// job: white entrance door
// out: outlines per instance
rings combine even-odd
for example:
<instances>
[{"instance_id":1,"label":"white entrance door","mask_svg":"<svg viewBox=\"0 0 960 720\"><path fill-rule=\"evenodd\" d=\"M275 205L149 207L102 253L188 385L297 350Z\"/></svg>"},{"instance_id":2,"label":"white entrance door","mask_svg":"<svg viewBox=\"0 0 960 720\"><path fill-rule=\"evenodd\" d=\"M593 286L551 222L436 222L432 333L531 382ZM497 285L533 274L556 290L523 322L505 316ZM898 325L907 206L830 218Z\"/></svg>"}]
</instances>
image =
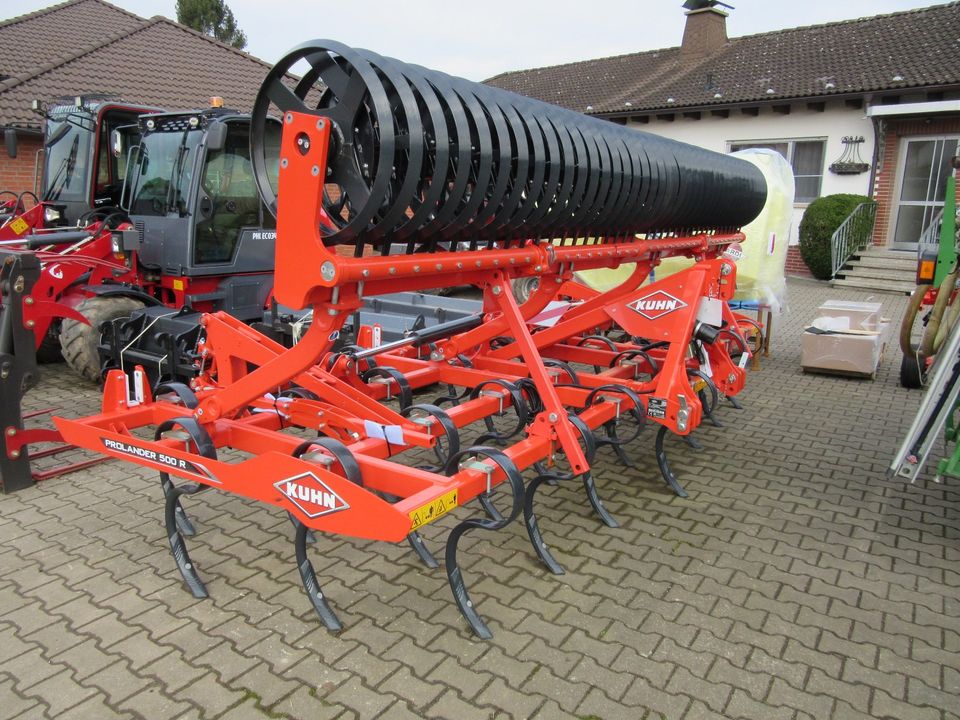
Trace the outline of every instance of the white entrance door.
<instances>
[{"instance_id":1,"label":"white entrance door","mask_svg":"<svg viewBox=\"0 0 960 720\"><path fill-rule=\"evenodd\" d=\"M958 154L958 138L954 136L911 138L901 141L899 177L899 187L894 196L895 208L891 248L899 250L916 250L920 236L944 204L945 182L951 171L950 164L951 157Z\"/></svg>"}]
</instances>

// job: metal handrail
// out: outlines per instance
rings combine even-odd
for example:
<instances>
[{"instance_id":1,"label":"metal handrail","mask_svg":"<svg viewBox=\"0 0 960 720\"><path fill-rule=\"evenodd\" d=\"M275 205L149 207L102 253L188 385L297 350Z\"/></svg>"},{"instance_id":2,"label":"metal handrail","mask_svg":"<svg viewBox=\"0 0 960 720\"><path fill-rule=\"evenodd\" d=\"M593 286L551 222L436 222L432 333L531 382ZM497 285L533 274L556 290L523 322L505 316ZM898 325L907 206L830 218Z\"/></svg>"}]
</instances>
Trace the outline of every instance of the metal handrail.
<instances>
[{"instance_id":1,"label":"metal handrail","mask_svg":"<svg viewBox=\"0 0 960 720\"><path fill-rule=\"evenodd\" d=\"M925 227L920 236L918 243L918 258L926 251L935 251L939 248L940 240L940 234L943 217L943 208L940 208L932 218L929 224Z\"/></svg>"},{"instance_id":2,"label":"metal handrail","mask_svg":"<svg viewBox=\"0 0 960 720\"><path fill-rule=\"evenodd\" d=\"M837 273L846 263L852 255L859 251L868 244L872 236L876 217L877 201L868 201L857 206L831 236L831 259L832 265L831 278L835 277Z\"/></svg>"}]
</instances>

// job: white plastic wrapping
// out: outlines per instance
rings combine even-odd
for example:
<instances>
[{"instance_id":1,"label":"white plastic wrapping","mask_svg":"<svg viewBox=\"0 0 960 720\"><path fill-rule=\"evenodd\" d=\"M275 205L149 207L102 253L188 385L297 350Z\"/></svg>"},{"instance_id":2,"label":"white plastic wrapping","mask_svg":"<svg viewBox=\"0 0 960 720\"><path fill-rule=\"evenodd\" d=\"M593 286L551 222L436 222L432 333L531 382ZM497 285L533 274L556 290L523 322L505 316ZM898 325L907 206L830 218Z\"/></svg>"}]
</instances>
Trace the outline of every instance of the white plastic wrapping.
<instances>
[{"instance_id":1,"label":"white plastic wrapping","mask_svg":"<svg viewBox=\"0 0 960 720\"><path fill-rule=\"evenodd\" d=\"M743 228L746 239L742 246L742 256L737 262L737 289L734 300L746 303L755 303L769 307L774 313L779 313L786 304L785 264L793 211L794 183L792 168L782 155L770 149L748 149L733 154L760 167L767 183L767 201L757 218ZM595 290L604 291L621 284L633 270L633 263L614 269L601 269L578 272L577 278ZM661 279L690 266L693 261L688 258L667 258L654 270L654 279Z\"/></svg>"}]
</instances>

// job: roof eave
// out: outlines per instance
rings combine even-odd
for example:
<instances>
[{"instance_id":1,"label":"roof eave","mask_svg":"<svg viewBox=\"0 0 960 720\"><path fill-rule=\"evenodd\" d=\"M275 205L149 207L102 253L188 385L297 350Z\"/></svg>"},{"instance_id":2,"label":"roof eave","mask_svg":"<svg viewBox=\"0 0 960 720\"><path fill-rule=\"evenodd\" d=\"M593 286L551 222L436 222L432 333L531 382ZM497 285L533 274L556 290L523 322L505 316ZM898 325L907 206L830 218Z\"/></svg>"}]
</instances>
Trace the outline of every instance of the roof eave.
<instances>
[{"instance_id":1,"label":"roof eave","mask_svg":"<svg viewBox=\"0 0 960 720\"><path fill-rule=\"evenodd\" d=\"M670 105L646 108L634 107L620 111L592 112L587 114L592 116L608 119L645 115L685 112L705 112L713 110L732 110L750 106L767 107L786 103L821 102L832 100L862 99L866 101L876 97L888 96L908 91L921 91L936 92L950 90L960 90L960 83L936 85L906 86L851 92L838 92L826 94L794 96L783 96L738 102L720 103L710 103L694 105Z\"/></svg>"}]
</instances>

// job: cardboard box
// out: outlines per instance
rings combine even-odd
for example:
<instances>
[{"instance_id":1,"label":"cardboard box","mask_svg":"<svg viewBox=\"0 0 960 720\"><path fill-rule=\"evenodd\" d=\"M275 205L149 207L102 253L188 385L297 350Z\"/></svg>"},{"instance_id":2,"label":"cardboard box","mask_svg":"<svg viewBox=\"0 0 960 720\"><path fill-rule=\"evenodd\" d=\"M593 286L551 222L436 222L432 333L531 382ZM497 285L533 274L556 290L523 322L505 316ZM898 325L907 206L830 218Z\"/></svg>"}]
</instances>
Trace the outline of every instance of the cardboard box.
<instances>
[{"instance_id":1,"label":"cardboard box","mask_svg":"<svg viewBox=\"0 0 960 720\"><path fill-rule=\"evenodd\" d=\"M804 331L801 342L801 365L804 371L874 378L886 348L886 341L889 322L880 321L877 331L853 330L846 332L824 332L813 327L809 327Z\"/></svg>"},{"instance_id":2,"label":"cardboard box","mask_svg":"<svg viewBox=\"0 0 960 720\"><path fill-rule=\"evenodd\" d=\"M803 332L801 347L801 364L804 371L822 372L863 377L874 377L881 361L884 348L883 338L879 332L867 334L857 334L833 332L821 333L808 329Z\"/></svg>"},{"instance_id":3,"label":"cardboard box","mask_svg":"<svg viewBox=\"0 0 960 720\"><path fill-rule=\"evenodd\" d=\"M882 304L878 302L861 302L830 300L820 305L817 311L818 318L822 317L839 319L848 318L848 328L852 330L879 331L883 322L882 313Z\"/></svg>"}]
</instances>

